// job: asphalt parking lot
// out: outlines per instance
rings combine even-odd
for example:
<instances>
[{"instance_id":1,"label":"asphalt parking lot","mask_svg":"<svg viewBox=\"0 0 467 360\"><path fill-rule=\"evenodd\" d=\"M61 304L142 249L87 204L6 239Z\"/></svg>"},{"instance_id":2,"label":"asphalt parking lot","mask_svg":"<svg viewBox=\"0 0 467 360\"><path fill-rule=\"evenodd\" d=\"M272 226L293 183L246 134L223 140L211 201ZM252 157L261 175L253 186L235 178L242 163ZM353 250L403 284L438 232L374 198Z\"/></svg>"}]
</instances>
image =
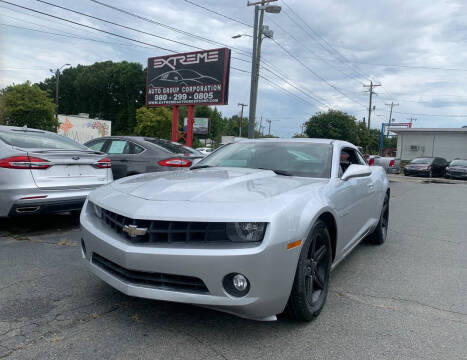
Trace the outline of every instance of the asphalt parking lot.
<instances>
[{"instance_id":1,"label":"asphalt parking lot","mask_svg":"<svg viewBox=\"0 0 467 360\"><path fill-rule=\"evenodd\" d=\"M255 322L214 311L188 305L153 301L128 297L118 292L93 276L82 263L79 245L78 217L69 215L18 219L14 221L0 220L0 358L17 359L426 359L467 359L467 183L428 183L394 176L392 184L390 227L387 243L382 246L360 245L332 274L332 285L325 308L318 319L308 324L296 323L287 318L274 322Z\"/></svg>"}]
</instances>

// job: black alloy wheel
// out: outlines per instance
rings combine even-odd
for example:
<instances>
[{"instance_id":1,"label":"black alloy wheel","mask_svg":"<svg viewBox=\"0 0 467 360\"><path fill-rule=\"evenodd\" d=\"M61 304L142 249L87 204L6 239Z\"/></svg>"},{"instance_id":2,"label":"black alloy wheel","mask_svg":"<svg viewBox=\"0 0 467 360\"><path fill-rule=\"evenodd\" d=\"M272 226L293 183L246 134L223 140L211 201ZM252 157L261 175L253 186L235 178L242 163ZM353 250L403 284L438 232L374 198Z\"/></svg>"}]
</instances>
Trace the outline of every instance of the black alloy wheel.
<instances>
[{"instance_id":1,"label":"black alloy wheel","mask_svg":"<svg viewBox=\"0 0 467 360\"><path fill-rule=\"evenodd\" d=\"M303 321L310 321L317 317L324 306L328 291L330 280L330 273L332 261L332 251L330 237L326 224L319 219L314 226L303 246L300 255L293 286L287 307L289 312L298 320Z\"/></svg>"}]
</instances>

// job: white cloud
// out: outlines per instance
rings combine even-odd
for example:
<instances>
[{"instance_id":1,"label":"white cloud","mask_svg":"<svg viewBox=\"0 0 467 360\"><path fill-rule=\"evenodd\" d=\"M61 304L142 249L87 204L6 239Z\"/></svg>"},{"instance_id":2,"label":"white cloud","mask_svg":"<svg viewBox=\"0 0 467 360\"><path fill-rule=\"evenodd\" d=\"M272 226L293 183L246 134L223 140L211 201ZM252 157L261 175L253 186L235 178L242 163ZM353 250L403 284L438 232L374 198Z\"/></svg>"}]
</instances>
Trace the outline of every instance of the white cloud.
<instances>
[{"instance_id":1,"label":"white cloud","mask_svg":"<svg viewBox=\"0 0 467 360\"><path fill-rule=\"evenodd\" d=\"M378 2L367 0L304 1L296 0L284 0L313 28L314 34L304 25L299 26L287 14L294 18L282 1L278 0L283 9L280 15L266 14L265 21L275 33L275 39L303 61L307 66L349 97L345 97L288 56L271 41L267 39L263 42L263 59L305 92L324 99L331 107L351 113L359 120L367 114L368 95L362 85L370 79L383 84L374 100L376 111L373 115L372 124L377 127L388 118L388 107L383 104L393 100L400 104L393 116L397 121L404 121L411 116L403 113L459 115L467 113L467 92L464 84L467 72L394 67L367 64L403 65L429 67L466 68L467 59L466 16L467 6L464 1L408 1L397 0ZM24 10L19 13L12 6L1 4L0 23L69 34L114 43L110 44L67 38L0 25L0 87L29 80L35 82L43 80L49 74L47 70L70 62L73 66L107 60L117 61L126 60L145 64L148 57L164 54L162 50L127 45L135 43ZM251 39L246 37L234 40L231 35L252 32L250 28L205 11L182 0L102 1L240 50L232 52L234 57L249 60L243 52L251 51ZM300 124L315 112L325 109L270 72L263 70L262 75L309 102L305 102L280 90L261 78L256 118L279 120L272 123L273 133L287 137L300 131ZM50 0L60 5L197 47L208 48L218 46L131 17L91 2L79 2L68 0ZM30 0L13 0L19 4L152 44L180 51L188 51L192 48L110 25ZM249 74L231 70L230 105L221 107L221 111L226 115L238 114L237 102L249 103ZM205 0L199 4L247 23L253 20L253 7L245 7L244 1ZM439 126L456 127L467 124L467 118L415 115L418 119L416 126ZM328 42L354 64L346 64L331 51L324 50L317 40L316 34L324 36ZM232 58L232 66L249 71L250 63Z\"/></svg>"}]
</instances>

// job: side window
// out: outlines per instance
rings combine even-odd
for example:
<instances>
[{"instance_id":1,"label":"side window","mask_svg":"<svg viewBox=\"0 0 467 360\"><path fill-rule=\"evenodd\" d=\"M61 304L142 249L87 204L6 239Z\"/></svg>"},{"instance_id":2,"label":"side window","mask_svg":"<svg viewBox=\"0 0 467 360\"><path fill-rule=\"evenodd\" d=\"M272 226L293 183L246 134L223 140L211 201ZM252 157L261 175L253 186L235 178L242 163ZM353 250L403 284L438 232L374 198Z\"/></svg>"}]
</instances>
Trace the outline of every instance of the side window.
<instances>
[{"instance_id":1,"label":"side window","mask_svg":"<svg viewBox=\"0 0 467 360\"><path fill-rule=\"evenodd\" d=\"M363 157L360 153L361 152L357 152L357 156L359 160L361 165L367 165L367 164Z\"/></svg>"},{"instance_id":2,"label":"side window","mask_svg":"<svg viewBox=\"0 0 467 360\"><path fill-rule=\"evenodd\" d=\"M130 143L130 154L138 154L144 151L145 149L142 147L133 143Z\"/></svg>"},{"instance_id":3,"label":"side window","mask_svg":"<svg viewBox=\"0 0 467 360\"><path fill-rule=\"evenodd\" d=\"M358 156L356 151L352 149L348 148L345 148L341 150L340 159L340 163L339 176L340 178L350 165L355 164L361 165L365 164L364 159Z\"/></svg>"},{"instance_id":4,"label":"side window","mask_svg":"<svg viewBox=\"0 0 467 360\"><path fill-rule=\"evenodd\" d=\"M102 151L102 149L106 141L107 140L103 139L101 140L97 140L93 142L88 144L87 147L93 150L98 151Z\"/></svg>"},{"instance_id":5,"label":"side window","mask_svg":"<svg viewBox=\"0 0 467 360\"><path fill-rule=\"evenodd\" d=\"M130 152L130 143L124 140L112 140L110 145L107 151L108 154L129 154Z\"/></svg>"}]
</instances>

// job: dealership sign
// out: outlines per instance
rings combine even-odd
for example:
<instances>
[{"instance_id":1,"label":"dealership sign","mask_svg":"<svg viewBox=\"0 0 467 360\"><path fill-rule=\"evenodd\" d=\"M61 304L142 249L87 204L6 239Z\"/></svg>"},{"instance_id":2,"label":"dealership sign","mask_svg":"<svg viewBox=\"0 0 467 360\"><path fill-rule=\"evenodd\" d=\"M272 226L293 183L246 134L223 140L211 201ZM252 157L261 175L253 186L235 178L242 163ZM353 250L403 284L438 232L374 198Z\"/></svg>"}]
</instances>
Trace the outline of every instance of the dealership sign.
<instances>
[{"instance_id":1,"label":"dealership sign","mask_svg":"<svg viewBox=\"0 0 467 360\"><path fill-rule=\"evenodd\" d=\"M193 128L193 132L194 134L207 135L209 132L209 118L194 118ZM184 119L184 131L187 131L187 125L188 121L186 116Z\"/></svg>"},{"instance_id":2,"label":"dealership sign","mask_svg":"<svg viewBox=\"0 0 467 360\"><path fill-rule=\"evenodd\" d=\"M149 58L147 70L146 103L148 107L180 105L224 105L228 103L228 92L230 65L230 48L217 49Z\"/></svg>"}]
</instances>

